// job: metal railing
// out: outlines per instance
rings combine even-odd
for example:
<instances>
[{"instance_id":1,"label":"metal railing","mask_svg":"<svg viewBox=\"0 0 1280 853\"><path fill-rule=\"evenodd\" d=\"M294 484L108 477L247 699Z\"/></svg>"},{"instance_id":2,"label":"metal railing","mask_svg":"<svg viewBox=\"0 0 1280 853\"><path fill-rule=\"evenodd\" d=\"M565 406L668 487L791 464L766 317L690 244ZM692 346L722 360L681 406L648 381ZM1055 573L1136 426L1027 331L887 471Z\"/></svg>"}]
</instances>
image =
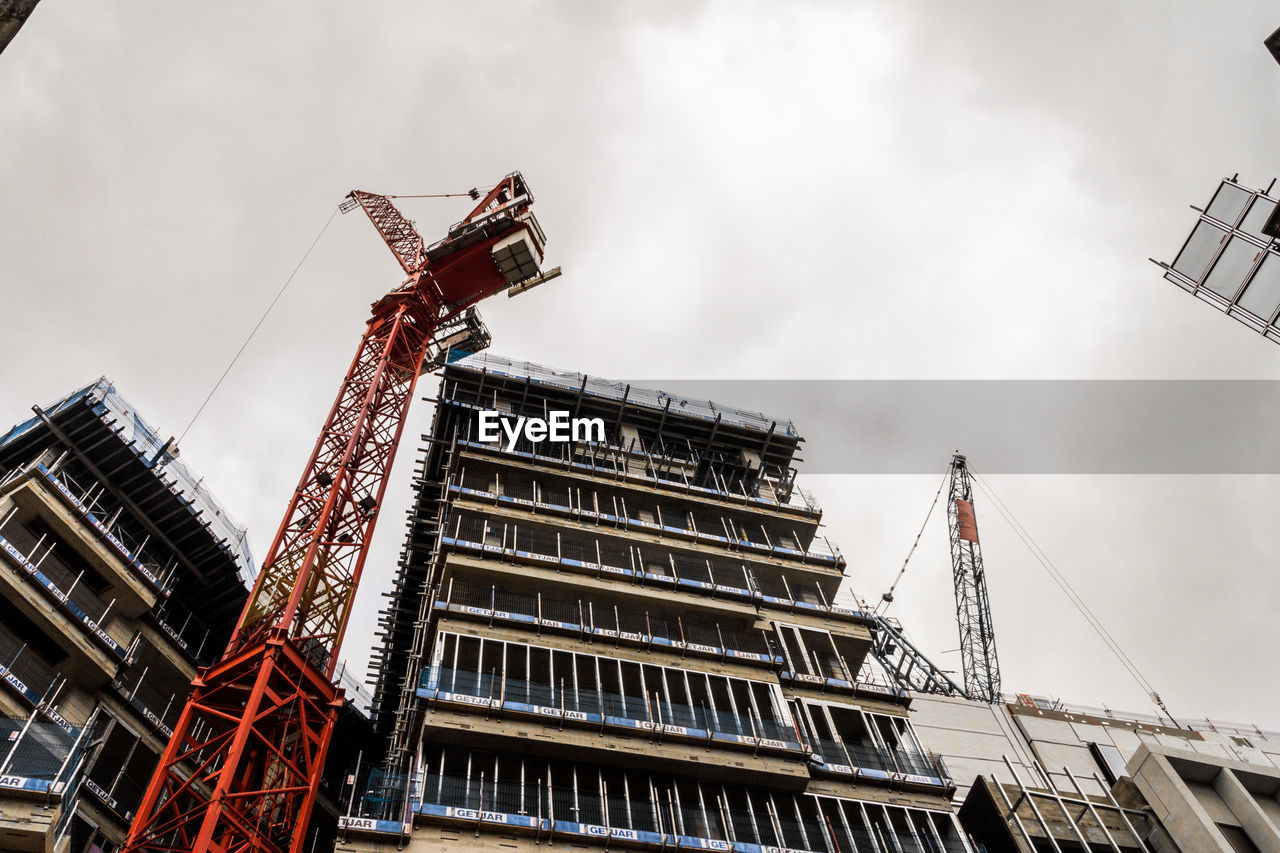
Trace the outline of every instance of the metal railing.
<instances>
[{"instance_id":1,"label":"metal railing","mask_svg":"<svg viewBox=\"0 0 1280 853\"><path fill-rule=\"evenodd\" d=\"M54 669L20 637L4 625L0 623L0 664L27 688L26 698L31 699L36 696L36 701L42 700L50 695L58 677Z\"/></svg>"},{"instance_id":2,"label":"metal railing","mask_svg":"<svg viewBox=\"0 0 1280 853\"><path fill-rule=\"evenodd\" d=\"M723 710L662 699L656 691L645 696L631 696L595 687L511 677L502 672L485 673L473 670L440 666L424 668L420 684L425 688L433 684L439 691L493 701L512 702L576 713L608 717L655 726L674 726L742 737L794 742L797 736L794 726L787 720L765 719L754 713L746 715L730 710Z\"/></svg>"},{"instance_id":3,"label":"metal railing","mask_svg":"<svg viewBox=\"0 0 1280 853\"><path fill-rule=\"evenodd\" d=\"M87 475L72 472L69 468L64 466L55 473L51 472L45 474L56 486L61 484L72 501L86 512L92 514L103 526L103 530L115 539L128 557L138 562L150 576L147 581L153 580L162 589L166 589L168 577L176 563L175 558L163 559L152 546L149 535L142 534L129 527L130 518L108 490Z\"/></svg>"},{"instance_id":4,"label":"metal railing","mask_svg":"<svg viewBox=\"0 0 1280 853\"><path fill-rule=\"evenodd\" d=\"M213 640L210 629L188 609L179 604L174 596L163 602L151 615L165 634L175 641L200 665L207 666L215 662L221 651L217 642Z\"/></svg>"},{"instance_id":5,"label":"metal railing","mask_svg":"<svg viewBox=\"0 0 1280 853\"><path fill-rule=\"evenodd\" d=\"M714 648L725 652L734 651L773 658L774 650L766 634L755 630L737 631L714 624L697 623L680 616L668 618L645 611L610 605L598 606L590 601L557 598L536 593L522 593L450 579L439 599L447 606L456 605L486 612L490 615L507 614L526 617L528 621L550 620L591 632L610 631L609 636L629 634L636 635L644 642L658 638L672 644L689 643Z\"/></svg>"},{"instance_id":6,"label":"metal railing","mask_svg":"<svg viewBox=\"0 0 1280 853\"><path fill-rule=\"evenodd\" d=\"M728 546L744 547L788 558L797 558L838 562L842 558L838 549L824 538L814 538L805 545L796 531L774 529L771 534L767 526L755 521L747 522L727 516L715 515L701 509L694 511L662 511L662 502L657 502L654 521L661 517L663 530L695 540ZM545 490L538 479L523 480L509 475L493 477L472 472L464 475L457 485L464 489L496 495L514 502L537 502L569 512L646 530L646 519L640 517L637 501L633 500L629 507L625 496L556 485Z\"/></svg>"},{"instance_id":7,"label":"metal railing","mask_svg":"<svg viewBox=\"0 0 1280 853\"><path fill-rule=\"evenodd\" d=\"M886 749L874 744L852 743L840 739L810 736L806 739L817 755L821 756L826 764L844 764L855 769L875 770L888 774L901 774L941 779L945 784L951 778L940 757L935 754L908 749Z\"/></svg>"},{"instance_id":8,"label":"metal railing","mask_svg":"<svg viewBox=\"0 0 1280 853\"><path fill-rule=\"evenodd\" d=\"M630 575L639 581L664 579L669 582L691 581L694 587L713 585L715 593L736 594L751 598L771 597L783 606L857 614L852 610L831 604L816 582L787 581L785 573L778 580L762 579L745 565L728 563L723 559L698 561L690 557L677 557L673 552L658 545L634 545L580 531L567 531L530 524L524 525L463 511L445 520L442 526L445 546L460 546L512 555L522 552L540 560L557 563L574 562L615 574Z\"/></svg>"},{"instance_id":9,"label":"metal railing","mask_svg":"<svg viewBox=\"0 0 1280 853\"><path fill-rule=\"evenodd\" d=\"M392 821L390 831L397 831L410 812L466 822L474 827L520 827L550 836L614 837L655 844L677 844L703 839L722 845L743 844L817 853L847 853L851 851L892 851L896 853L964 853L968 850L951 815L907 807L786 793L652 776L638 772L520 760L501 774L474 766L467 772L441 772L435 768L411 775L387 773L377 768L361 772L347 795L347 812L355 817Z\"/></svg>"},{"instance_id":10,"label":"metal railing","mask_svg":"<svg viewBox=\"0 0 1280 853\"><path fill-rule=\"evenodd\" d=\"M75 769L74 753L78 746L80 730L33 718L17 718L0 714L0 776L16 778L6 782L5 787L56 794L62 792L56 785L64 782Z\"/></svg>"},{"instance_id":11,"label":"metal railing","mask_svg":"<svg viewBox=\"0 0 1280 853\"><path fill-rule=\"evenodd\" d=\"M120 646L128 645L129 636L116 625L110 623L113 602L106 602L81 582L83 573L75 571L57 555L54 544L37 535L15 519L11 518L0 526L0 533L21 552L32 565L71 603L81 611Z\"/></svg>"},{"instance_id":12,"label":"metal railing","mask_svg":"<svg viewBox=\"0 0 1280 853\"><path fill-rule=\"evenodd\" d=\"M98 789L91 794L122 818L129 819L142 801L148 780L139 780L131 778L122 767L115 763L100 760L86 772L84 779Z\"/></svg>"},{"instance_id":13,"label":"metal railing","mask_svg":"<svg viewBox=\"0 0 1280 853\"><path fill-rule=\"evenodd\" d=\"M185 690L181 692L163 688L146 665L136 668L136 674L128 673L120 677L116 682L117 688L123 698L137 710L155 727L170 735L180 715L185 699Z\"/></svg>"}]
</instances>

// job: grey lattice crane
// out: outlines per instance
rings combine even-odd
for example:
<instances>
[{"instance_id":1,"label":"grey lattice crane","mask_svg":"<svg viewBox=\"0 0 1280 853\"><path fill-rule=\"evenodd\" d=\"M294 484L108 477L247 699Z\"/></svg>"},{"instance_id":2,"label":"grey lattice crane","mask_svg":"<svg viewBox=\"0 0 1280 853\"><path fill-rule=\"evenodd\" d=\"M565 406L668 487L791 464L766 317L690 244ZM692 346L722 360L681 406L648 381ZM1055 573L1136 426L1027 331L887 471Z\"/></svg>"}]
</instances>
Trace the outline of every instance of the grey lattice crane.
<instances>
[{"instance_id":1,"label":"grey lattice crane","mask_svg":"<svg viewBox=\"0 0 1280 853\"><path fill-rule=\"evenodd\" d=\"M1001 678L995 644L995 638L973 503L972 486L965 456L956 453L952 460L948 509L948 522L965 692L971 699L995 703L1000 701Z\"/></svg>"}]
</instances>

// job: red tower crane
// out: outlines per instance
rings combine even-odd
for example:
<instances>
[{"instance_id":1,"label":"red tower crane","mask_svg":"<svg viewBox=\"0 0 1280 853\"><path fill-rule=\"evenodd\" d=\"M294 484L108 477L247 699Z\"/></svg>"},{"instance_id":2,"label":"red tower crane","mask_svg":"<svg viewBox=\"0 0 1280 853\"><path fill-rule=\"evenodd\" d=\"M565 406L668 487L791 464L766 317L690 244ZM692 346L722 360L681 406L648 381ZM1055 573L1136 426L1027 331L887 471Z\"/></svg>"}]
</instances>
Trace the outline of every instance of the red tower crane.
<instances>
[{"instance_id":1,"label":"red tower crane","mask_svg":"<svg viewBox=\"0 0 1280 853\"><path fill-rule=\"evenodd\" d=\"M358 206L365 211L409 277L400 286L375 302L363 336L224 655L218 663L199 674L130 829L124 850L196 853L300 853L343 694L332 683L342 641L414 387L428 359L467 336L487 338L472 306L506 288L512 296L559 274L559 268L540 273L545 238L530 210L533 199L519 172L506 176L442 241L429 246L387 197L354 190L341 205L344 212Z\"/></svg>"}]
</instances>

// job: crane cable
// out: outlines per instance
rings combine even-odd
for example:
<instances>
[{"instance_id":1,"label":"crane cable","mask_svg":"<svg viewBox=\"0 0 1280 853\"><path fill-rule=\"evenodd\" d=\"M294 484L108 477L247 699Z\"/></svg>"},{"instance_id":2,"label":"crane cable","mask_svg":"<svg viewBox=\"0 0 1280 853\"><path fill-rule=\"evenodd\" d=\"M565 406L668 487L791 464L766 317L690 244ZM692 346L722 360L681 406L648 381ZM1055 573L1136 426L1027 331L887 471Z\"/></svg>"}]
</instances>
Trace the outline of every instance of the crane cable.
<instances>
[{"instance_id":1,"label":"crane cable","mask_svg":"<svg viewBox=\"0 0 1280 853\"><path fill-rule=\"evenodd\" d=\"M874 611L875 616L881 615L882 610L887 613L887 609L892 604L894 591L904 575L910 560L915 552L917 547L940 497L942 491L946 485L950 470L950 466L945 472L922 525L909 551L899 572L887 592L883 594Z\"/></svg>"},{"instance_id":2,"label":"crane cable","mask_svg":"<svg viewBox=\"0 0 1280 853\"><path fill-rule=\"evenodd\" d=\"M1175 725L1180 727L1149 680L1145 676L1075 589L1021 523L1014 517L1012 512L996 494L990 484L970 466L969 470L980 489L1017 536L1085 619L1116 658L1155 704Z\"/></svg>"},{"instance_id":3,"label":"crane cable","mask_svg":"<svg viewBox=\"0 0 1280 853\"><path fill-rule=\"evenodd\" d=\"M267 317L283 295L339 211L335 208L303 255L249 333L182 432L172 444L179 445L204 410L220 386L263 324Z\"/></svg>"},{"instance_id":4,"label":"crane cable","mask_svg":"<svg viewBox=\"0 0 1280 853\"><path fill-rule=\"evenodd\" d=\"M384 197L390 199L442 198L463 197L468 197L474 200L479 198L478 190L473 189L468 191L459 193L427 194L411 194L385 195Z\"/></svg>"}]
</instances>

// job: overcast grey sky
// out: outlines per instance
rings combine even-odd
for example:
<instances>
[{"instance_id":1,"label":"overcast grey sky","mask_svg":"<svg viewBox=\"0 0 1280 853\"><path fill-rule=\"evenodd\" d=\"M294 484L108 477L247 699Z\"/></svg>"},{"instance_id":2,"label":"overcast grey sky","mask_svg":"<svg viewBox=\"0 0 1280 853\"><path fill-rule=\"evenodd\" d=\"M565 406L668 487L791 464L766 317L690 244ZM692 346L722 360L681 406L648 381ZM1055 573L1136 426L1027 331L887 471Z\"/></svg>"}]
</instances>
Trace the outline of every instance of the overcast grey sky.
<instances>
[{"instance_id":1,"label":"overcast grey sky","mask_svg":"<svg viewBox=\"0 0 1280 853\"><path fill-rule=\"evenodd\" d=\"M0 419L5 425L105 372L164 434L179 432L341 197L354 187L387 193L449 192L491 184L512 168L524 171L563 278L518 299L483 307L498 353L616 378L1280 378L1280 350L1163 281L1148 256L1170 260L1220 177L1265 185L1277 171L1280 70L1260 43L1280 20L1263 2L997 3L903 2L359 3L90 4L45 0L0 59L0 299L6 343L0 365ZM1280 725L1273 647L1280 480L1274 477L1018 477L991 480L1005 501L1109 626L1176 713ZM398 268L365 219L339 217L183 445L183 456L249 529L262 556L361 332L368 303L398 282ZM978 505L1006 689L1146 711L1142 695L979 495ZM936 477L812 477L832 538L844 547L858 593L874 599L891 581L935 492ZM942 663L958 663L944 528L935 517L892 610ZM345 653L363 664L380 594L400 547L410 468L431 407L416 405ZM429 240L466 211L452 200L404 203ZM938 447L939 475L953 447Z\"/></svg>"}]
</instances>

